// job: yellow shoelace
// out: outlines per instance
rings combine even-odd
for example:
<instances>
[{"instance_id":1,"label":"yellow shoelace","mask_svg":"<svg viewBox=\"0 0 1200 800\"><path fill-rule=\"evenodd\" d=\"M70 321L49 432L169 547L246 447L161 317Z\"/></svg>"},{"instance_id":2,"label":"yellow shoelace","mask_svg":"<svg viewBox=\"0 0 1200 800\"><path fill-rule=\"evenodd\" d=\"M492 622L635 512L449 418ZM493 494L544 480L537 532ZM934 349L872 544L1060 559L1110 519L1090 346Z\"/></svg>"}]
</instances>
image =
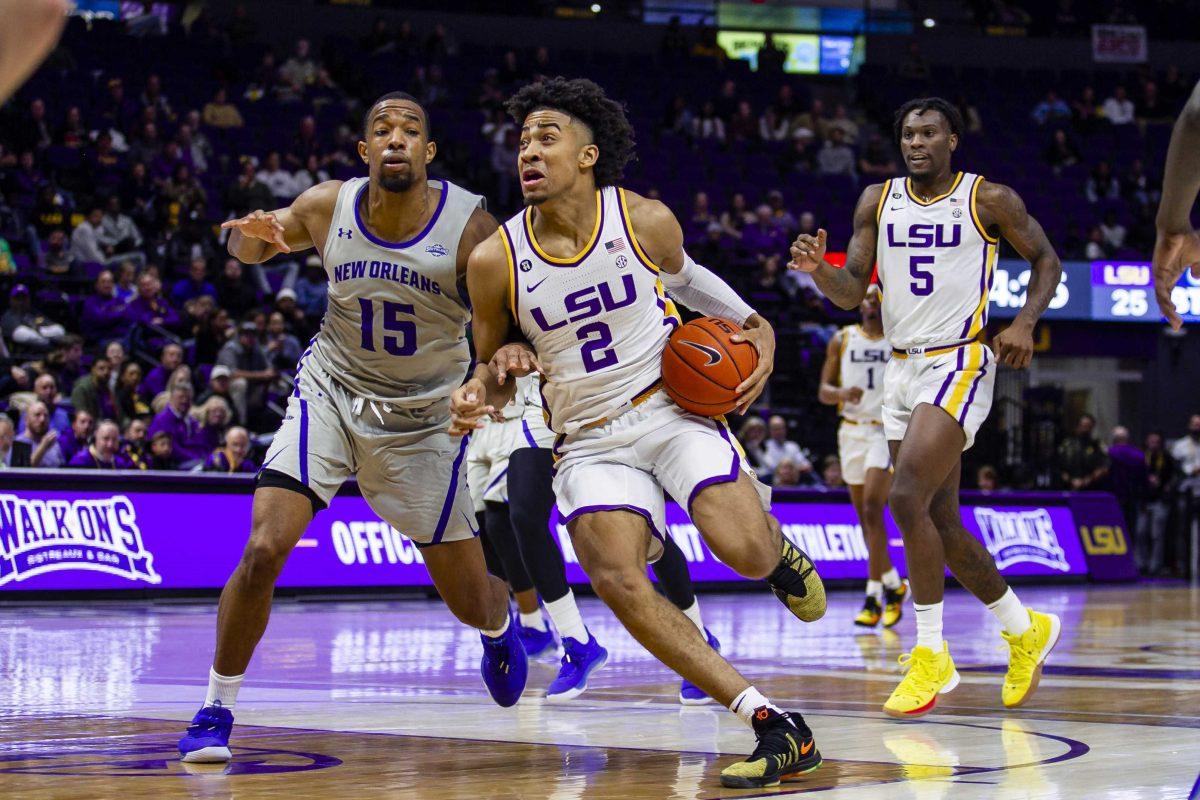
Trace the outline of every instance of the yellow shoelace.
<instances>
[{"instance_id":1,"label":"yellow shoelace","mask_svg":"<svg viewBox=\"0 0 1200 800\"><path fill-rule=\"evenodd\" d=\"M929 658L915 659L910 652L899 656L898 663L907 668L907 674L895 691L901 696L921 700L931 693L937 691L941 683L936 656Z\"/></svg>"}]
</instances>

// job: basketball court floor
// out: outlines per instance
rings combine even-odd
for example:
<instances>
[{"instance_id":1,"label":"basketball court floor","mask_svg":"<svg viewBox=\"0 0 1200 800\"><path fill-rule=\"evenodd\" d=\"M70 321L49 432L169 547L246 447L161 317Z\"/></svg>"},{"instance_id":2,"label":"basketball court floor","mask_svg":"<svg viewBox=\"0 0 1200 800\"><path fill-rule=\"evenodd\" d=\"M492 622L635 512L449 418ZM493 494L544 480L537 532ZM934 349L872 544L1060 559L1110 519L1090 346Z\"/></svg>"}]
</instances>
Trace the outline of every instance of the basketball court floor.
<instances>
[{"instance_id":1,"label":"basketball court floor","mask_svg":"<svg viewBox=\"0 0 1200 800\"><path fill-rule=\"evenodd\" d=\"M174 743L202 699L212 647L215 603L5 605L0 608L0 798L240 799L501 798L540 800L817 796L831 798L1158 800L1189 797L1200 771L1200 589L1163 584L1144 587L1055 586L1020 590L1026 602L1062 615L1065 633L1029 706L1006 712L999 703L1004 654L996 622L961 590L947 594L946 630L964 682L929 717L903 722L884 717L879 708L898 678L897 656L913 643L912 613L892 632L858 633L850 622L860 598L852 592L833 593L827 618L808 627L796 621L767 593L701 596L703 615L731 658L776 703L805 712L826 760L820 770L775 789L725 790L718 783L719 769L753 749L752 735L729 712L714 706L684 709L675 701L679 682L629 637L596 599L582 600L584 616L612 656L587 693L569 706L549 706L541 699L556 663L533 664L524 700L511 710L492 706L478 676L480 641L434 602L280 602L239 698L232 765L182 765Z\"/></svg>"}]
</instances>

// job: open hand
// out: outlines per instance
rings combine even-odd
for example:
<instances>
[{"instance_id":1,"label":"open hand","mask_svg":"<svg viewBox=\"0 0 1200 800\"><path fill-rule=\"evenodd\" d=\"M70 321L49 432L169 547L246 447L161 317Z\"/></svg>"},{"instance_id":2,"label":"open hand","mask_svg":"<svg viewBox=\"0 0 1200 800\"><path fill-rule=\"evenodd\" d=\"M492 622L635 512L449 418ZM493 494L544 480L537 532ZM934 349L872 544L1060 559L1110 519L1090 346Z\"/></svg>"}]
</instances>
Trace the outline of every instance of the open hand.
<instances>
[{"instance_id":1,"label":"open hand","mask_svg":"<svg viewBox=\"0 0 1200 800\"><path fill-rule=\"evenodd\" d=\"M823 262L826 251L827 239L827 233L823 228L817 230L817 235L802 234L796 238L790 249L791 260L787 264L788 269L809 273L816 271Z\"/></svg>"},{"instance_id":2,"label":"open hand","mask_svg":"<svg viewBox=\"0 0 1200 800\"><path fill-rule=\"evenodd\" d=\"M524 343L510 343L499 348L489 362L489 366L497 376L497 383L503 385L509 375L516 377L522 377L535 373L541 373L542 369L535 353L531 347Z\"/></svg>"},{"instance_id":3,"label":"open hand","mask_svg":"<svg viewBox=\"0 0 1200 800\"><path fill-rule=\"evenodd\" d=\"M241 232L243 236L262 240L275 245L281 252L286 253L290 252L290 247L286 244L284 227L273 212L266 212L260 209L253 212L241 218L224 222L221 226L222 229L235 229Z\"/></svg>"},{"instance_id":4,"label":"open hand","mask_svg":"<svg viewBox=\"0 0 1200 800\"><path fill-rule=\"evenodd\" d=\"M1179 330L1182 326L1182 320L1171 297L1173 289L1187 268L1192 267L1192 276L1200 278L1200 235L1194 230L1183 233L1168 233L1160 230L1157 236L1152 258L1156 299L1160 310L1174 330Z\"/></svg>"}]
</instances>

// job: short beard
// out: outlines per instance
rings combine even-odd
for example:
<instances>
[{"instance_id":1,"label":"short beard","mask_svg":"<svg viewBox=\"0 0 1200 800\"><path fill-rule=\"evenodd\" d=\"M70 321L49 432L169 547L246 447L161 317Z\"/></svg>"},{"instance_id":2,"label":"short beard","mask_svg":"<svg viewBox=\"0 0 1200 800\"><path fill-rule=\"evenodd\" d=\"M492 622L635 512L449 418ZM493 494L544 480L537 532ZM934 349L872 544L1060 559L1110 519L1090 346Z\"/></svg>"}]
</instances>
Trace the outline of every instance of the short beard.
<instances>
[{"instance_id":1,"label":"short beard","mask_svg":"<svg viewBox=\"0 0 1200 800\"><path fill-rule=\"evenodd\" d=\"M416 180L410 175L408 176L380 177L378 183L383 190L394 193L402 193L408 191L414 184Z\"/></svg>"},{"instance_id":2,"label":"short beard","mask_svg":"<svg viewBox=\"0 0 1200 800\"><path fill-rule=\"evenodd\" d=\"M548 198L544 196L540 197L536 197L532 198L528 197L523 197L523 202L525 206L530 207L538 206L545 202Z\"/></svg>"}]
</instances>

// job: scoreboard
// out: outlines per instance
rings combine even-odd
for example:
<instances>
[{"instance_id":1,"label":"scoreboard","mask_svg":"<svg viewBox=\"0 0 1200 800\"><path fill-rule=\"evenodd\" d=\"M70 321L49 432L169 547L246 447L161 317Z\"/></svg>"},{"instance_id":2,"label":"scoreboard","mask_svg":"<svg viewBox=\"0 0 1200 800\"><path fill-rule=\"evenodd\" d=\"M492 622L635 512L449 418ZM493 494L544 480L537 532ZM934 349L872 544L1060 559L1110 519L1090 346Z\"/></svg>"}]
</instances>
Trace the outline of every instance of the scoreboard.
<instances>
[{"instance_id":1,"label":"scoreboard","mask_svg":"<svg viewBox=\"0 0 1200 800\"><path fill-rule=\"evenodd\" d=\"M1046 319L1162 323L1154 293L1151 262L1106 260L1089 262L1064 262L1062 278L1045 316ZM1028 263L1018 260L1004 259L997 262L990 299L990 313L994 318L1005 319L1014 317L1024 304L1030 273ZM1174 303L1186 322L1200 321L1200 279L1186 272L1172 292Z\"/></svg>"}]
</instances>

